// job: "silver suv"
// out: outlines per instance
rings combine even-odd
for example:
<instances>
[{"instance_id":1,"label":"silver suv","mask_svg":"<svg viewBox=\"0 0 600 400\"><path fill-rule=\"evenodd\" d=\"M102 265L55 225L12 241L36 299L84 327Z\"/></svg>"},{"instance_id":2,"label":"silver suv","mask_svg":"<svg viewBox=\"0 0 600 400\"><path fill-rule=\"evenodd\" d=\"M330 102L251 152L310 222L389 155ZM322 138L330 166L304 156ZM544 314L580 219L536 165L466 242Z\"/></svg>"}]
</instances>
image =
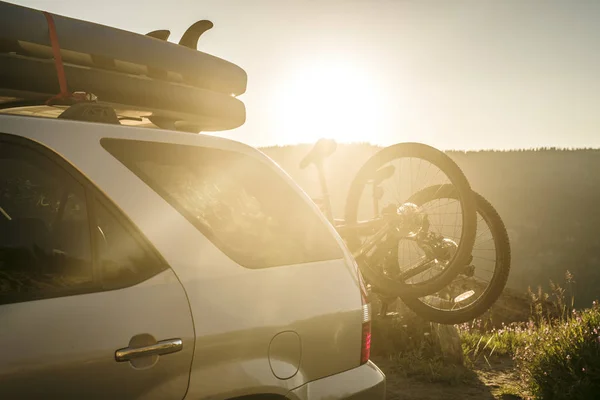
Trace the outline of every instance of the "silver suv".
<instances>
[{"instance_id":1,"label":"silver suv","mask_svg":"<svg viewBox=\"0 0 600 400\"><path fill-rule=\"evenodd\" d=\"M273 399L384 399L385 376L369 359L370 335L370 310L358 269L339 236L301 189L273 162L258 150L240 143L211 136L106 124L0 114L0 399L22 398Z\"/></svg>"}]
</instances>

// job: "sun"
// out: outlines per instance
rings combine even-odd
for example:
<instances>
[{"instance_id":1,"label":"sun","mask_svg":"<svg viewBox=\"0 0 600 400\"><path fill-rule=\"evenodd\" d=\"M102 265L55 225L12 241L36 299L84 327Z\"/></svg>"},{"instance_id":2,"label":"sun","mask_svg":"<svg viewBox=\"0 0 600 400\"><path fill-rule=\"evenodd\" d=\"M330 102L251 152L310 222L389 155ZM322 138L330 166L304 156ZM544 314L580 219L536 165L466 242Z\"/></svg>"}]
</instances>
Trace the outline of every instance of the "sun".
<instances>
[{"instance_id":1,"label":"sun","mask_svg":"<svg viewBox=\"0 0 600 400\"><path fill-rule=\"evenodd\" d=\"M334 139L339 142L360 142L371 141L374 135L383 130L386 117L386 103L379 88L373 72L362 69L356 64L337 61L321 62L297 67L283 78L283 82L276 86L278 90L273 97L275 123L277 124L277 133L283 143L311 143L323 137Z\"/></svg>"}]
</instances>

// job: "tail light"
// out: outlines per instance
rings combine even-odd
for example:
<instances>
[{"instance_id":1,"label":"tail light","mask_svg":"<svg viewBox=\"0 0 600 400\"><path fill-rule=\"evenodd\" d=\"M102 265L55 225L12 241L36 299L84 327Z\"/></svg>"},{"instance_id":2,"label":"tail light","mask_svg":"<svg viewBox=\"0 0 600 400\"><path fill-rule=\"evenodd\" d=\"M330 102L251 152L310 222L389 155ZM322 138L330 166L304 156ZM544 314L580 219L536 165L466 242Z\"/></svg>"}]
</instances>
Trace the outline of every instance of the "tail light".
<instances>
[{"instance_id":1,"label":"tail light","mask_svg":"<svg viewBox=\"0 0 600 400\"><path fill-rule=\"evenodd\" d=\"M361 293L362 311L363 311L362 316L361 352L360 365L364 364L368 362L370 358L371 338L371 305L369 301L368 295L364 281L359 270L358 274Z\"/></svg>"},{"instance_id":2,"label":"tail light","mask_svg":"<svg viewBox=\"0 0 600 400\"><path fill-rule=\"evenodd\" d=\"M371 336L371 321L363 322L362 327L361 351L361 360L360 365L364 364L368 362L370 358ZM366 305L369 307L370 309L370 305Z\"/></svg>"}]
</instances>

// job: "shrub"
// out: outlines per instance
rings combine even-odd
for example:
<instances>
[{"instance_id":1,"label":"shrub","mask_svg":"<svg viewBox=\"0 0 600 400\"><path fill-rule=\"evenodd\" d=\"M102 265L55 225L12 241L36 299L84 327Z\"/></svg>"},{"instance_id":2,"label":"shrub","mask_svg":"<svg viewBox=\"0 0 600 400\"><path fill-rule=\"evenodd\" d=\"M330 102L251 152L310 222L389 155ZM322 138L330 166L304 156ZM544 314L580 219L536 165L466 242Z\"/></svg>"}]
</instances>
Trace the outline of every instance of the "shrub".
<instances>
[{"instance_id":1,"label":"shrub","mask_svg":"<svg viewBox=\"0 0 600 400\"><path fill-rule=\"evenodd\" d=\"M486 360L493 354L513 356L520 378L514 387L539 399L551 400L574 399L593 399L600 398L600 308L596 302L592 308L581 311L574 311L573 276L567 271L566 275L567 291L550 281L551 293L545 293L539 288L536 292L529 290L530 308L531 315L528 322L515 323L496 329L490 326L490 321L477 320L459 326L464 353L467 359L473 363L482 358Z\"/></svg>"},{"instance_id":2,"label":"shrub","mask_svg":"<svg viewBox=\"0 0 600 400\"><path fill-rule=\"evenodd\" d=\"M600 308L595 302L592 308L581 312L573 311L568 318L541 321L529 330L522 346L516 349L515 359L522 381L535 398L556 400L565 399L590 399L597 398L600 393Z\"/></svg>"}]
</instances>

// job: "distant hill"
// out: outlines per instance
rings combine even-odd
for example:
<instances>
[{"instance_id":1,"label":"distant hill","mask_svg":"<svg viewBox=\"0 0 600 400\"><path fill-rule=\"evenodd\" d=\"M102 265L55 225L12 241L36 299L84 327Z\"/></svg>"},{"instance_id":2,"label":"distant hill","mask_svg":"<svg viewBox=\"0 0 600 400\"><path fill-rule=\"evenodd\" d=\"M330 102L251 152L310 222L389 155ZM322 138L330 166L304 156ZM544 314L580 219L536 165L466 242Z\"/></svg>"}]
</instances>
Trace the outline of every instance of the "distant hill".
<instances>
[{"instance_id":1,"label":"distant hill","mask_svg":"<svg viewBox=\"0 0 600 400\"><path fill-rule=\"evenodd\" d=\"M600 178L600 150L588 149L574 150L539 149L538 150L506 151L448 152L466 174L473 188L488 199L496 208L506 224L510 236L513 253L513 267L508 286L518 290L526 290L528 286L547 285L549 279L562 284L567 269L574 273L576 284L576 305L589 306L593 300L600 298ZM363 163L380 148L367 144L340 144L337 151L328 161L327 174L335 215L342 218L346 194L352 178ZM311 197L320 195L319 184L314 168L300 170L298 166L300 160L310 149L311 145L262 148L263 151L286 170Z\"/></svg>"}]
</instances>

